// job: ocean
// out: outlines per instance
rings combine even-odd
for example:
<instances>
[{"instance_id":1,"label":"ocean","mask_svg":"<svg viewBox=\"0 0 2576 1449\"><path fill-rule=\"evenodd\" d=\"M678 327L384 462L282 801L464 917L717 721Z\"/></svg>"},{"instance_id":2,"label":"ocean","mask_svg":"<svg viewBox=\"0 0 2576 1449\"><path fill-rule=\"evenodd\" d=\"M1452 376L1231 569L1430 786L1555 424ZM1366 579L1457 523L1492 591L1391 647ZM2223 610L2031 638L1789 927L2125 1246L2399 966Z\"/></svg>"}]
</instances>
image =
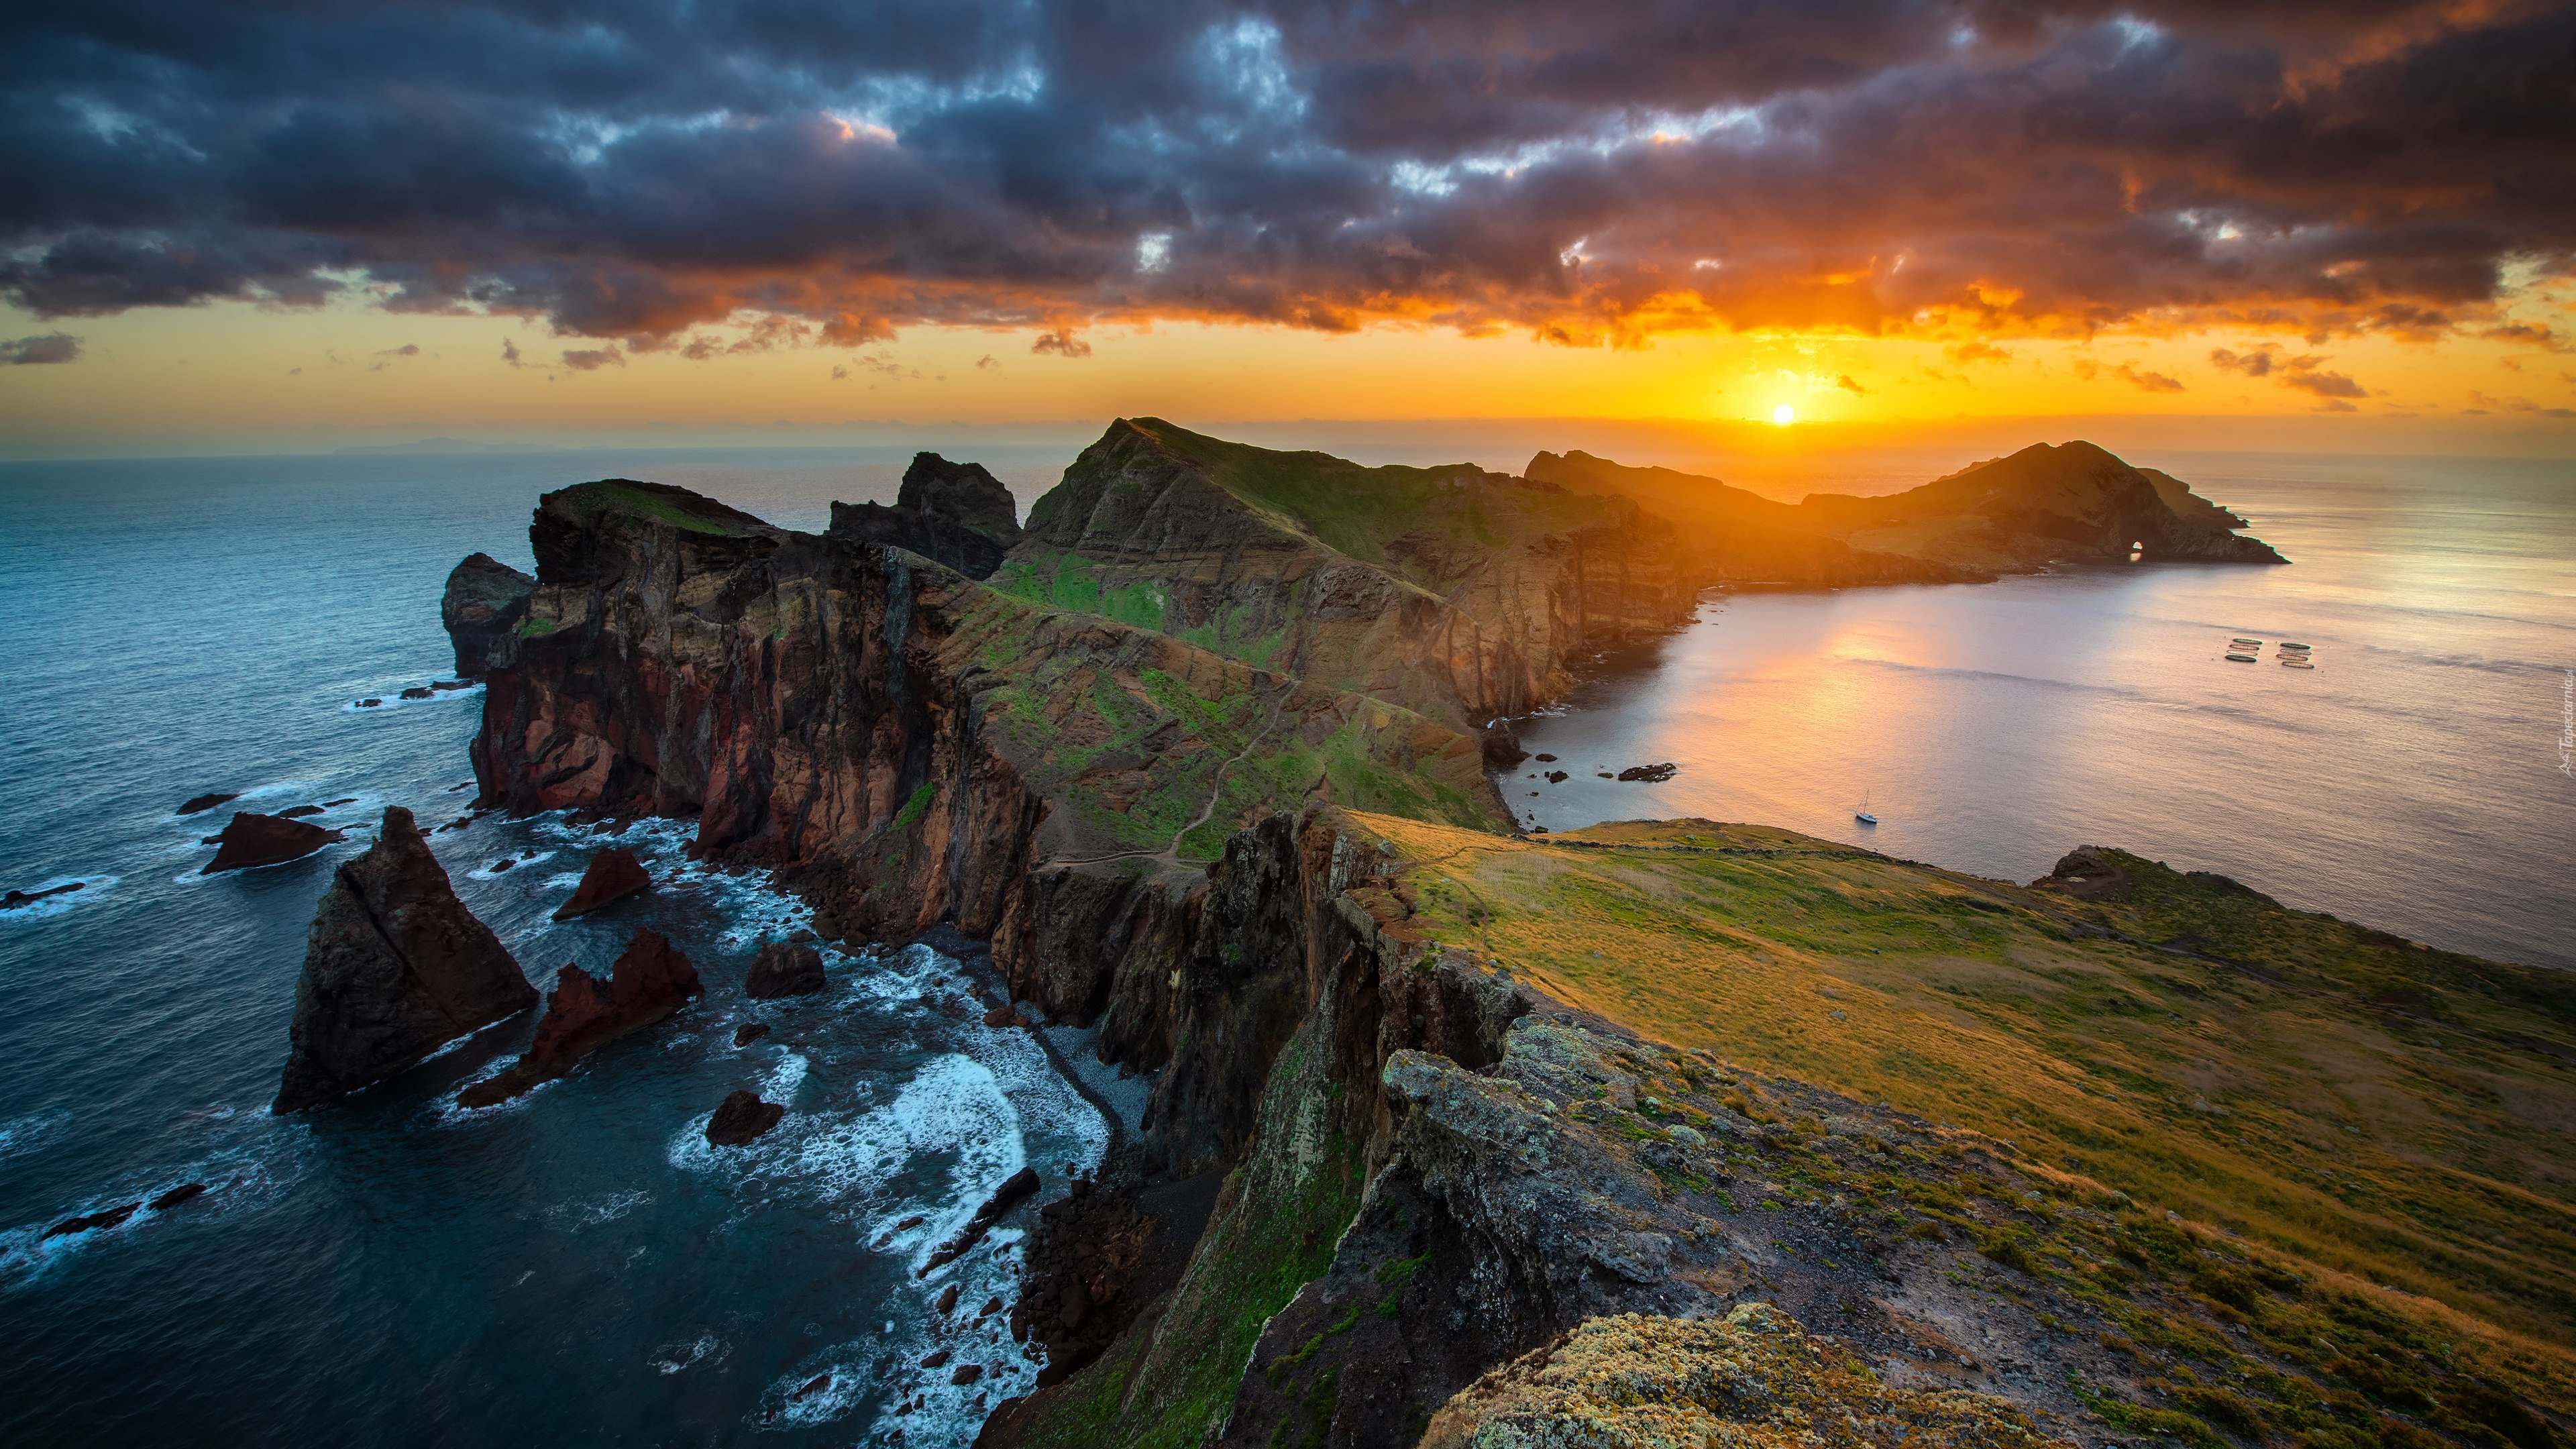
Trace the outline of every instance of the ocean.
<instances>
[{"instance_id":1,"label":"ocean","mask_svg":"<svg viewBox=\"0 0 2576 1449\"><path fill-rule=\"evenodd\" d=\"M308 921L331 868L362 840L265 871L198 876L228 809L175 817L189 796L240 790L249 809L350 799L318 818L347 825L399 803L430 823L458 815L478 692L359 710L450 669L436 604L448 568L477 548L525 568L527 513L539 491L605 475L685 483L787 527L820 528L831 498L890 500L904 459L888 451L547 452L0 464L0 737L18 784L0 799L0 890L86 884L0 921L0 1348L20 1375L0 1414L10 1444L480 1444L967 1443L984 1408L1034 1377L984 1302L1007 1293L1015 1236L924 1279L927 1252L1012 1171L1035 1165L1051 1190L1100 1158L1111 1124L1026 1034L989 1031L937 1008L960 987L959 964L926 948L830 957L825 995L750 1004L738 988L755 948L805 917L756 873L732 876L683 861L684 827L648 822L627 834L664 884L607 920L549 921L597 840L554 819L490 820L433 839L458 889L542 986L566 960L602 971L637 925L663 930L700 968L707 998L503 1109L461 1112L454 1093L524 1045L528 1017L481 1033L392 1085L293 1119L270 1118ZM2030 879L2078 843L2110 843L2447 947L2570 966L2573 780L2559 744L2576 652L2576 484L2566 463L2146 456L2249 515L2291 568L2127 566L1970 587L1709 595L1697 624L1600 664L1570 708L1524 723L1529 747L1563 755L1568 782L1518 781L1512 803L1549 828L1670 813L1775 823L1984 874ZM790 1105L784 1124L747 1150L709 1149L706 1116L737 1086ZM198 1181L195 1201L49 1241L48 1226ZM1054 480L1066 451L983 455L1026 504ZM1597 771L1672 760L1666 784L1604 782ZM986 1370L975 1384L917 1366L935 1348ZM1130 1114L1142 1085L1100 1076L1093 1088ZM2313 644L2312 671L2274 663L2281 640ZM2254 666L2220 657L2236 634L2266 641ZM737 1050L744 1020L774 1032Z\"/></svg>"}]
</instances>

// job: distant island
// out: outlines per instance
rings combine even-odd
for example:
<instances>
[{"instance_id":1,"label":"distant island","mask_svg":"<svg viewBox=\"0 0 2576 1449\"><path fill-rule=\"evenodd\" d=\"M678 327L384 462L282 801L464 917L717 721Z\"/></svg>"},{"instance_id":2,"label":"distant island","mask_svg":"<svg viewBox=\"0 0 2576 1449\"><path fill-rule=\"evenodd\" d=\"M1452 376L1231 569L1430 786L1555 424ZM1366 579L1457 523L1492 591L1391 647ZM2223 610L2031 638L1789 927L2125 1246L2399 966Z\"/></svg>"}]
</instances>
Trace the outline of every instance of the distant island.
<instances>
[{"instance_id":1,"label":"distant island","mask_svg":"<svg viewBox=\"0 0 2576 1449\"><path fill-rule=\"evenodd\" d=\"M1683 819L1524 835L1496 782L1525 759L1508 718L1564 698L1593 654L1682 624L1707 586L1966 582L2059 564L2283 561L2182 483L2082 443L2036 447L1889 498L1774 503L1698 476L1542 452L1522 477L1260 450L1141 417L1114 422L1026 516L984 469L922 454L893 505L837 505L826 533L796 533L675 486L611 478L545 494L532 521L533 579L479 554L458 567L446 610L459 668L487 685L471 760L483 807L694 820L696 855L773 869L838 941L959 940L989 947L994 1030L1028 1013L1097 1027L1101 1059L1157 1078L1141 1124L1083 1184L1043 1183L1010 1334L1045 1363L1036 1394L995 1406L983 1444L1491 1444L1793 1441L1801 1424L1848 1444L2242 1443L2543 1445L2572 1404L2565 1357L2567 1235L2516 1195L2564 1146L2531 1126L2569 1107L2576 999L2550 974L2431 950L2107 847L2083 846L2031 886L1989 881L1759 825ZM2481 1049L2434 1077L2403 1056L2432 1025ZM2509 1097L2550 1105L2452 1131L2461 1104Z\"/></svg>"},{"instance_id":2,"label":"distant island","mask_svg":"<svg viewBox=\"0 0 2576 1449\"><path fill-rule=\"evenodd\" d=\"M532 443L493 443L445 437L418 439L407 443L351 445L331 450L336 455L385 455L475 453L519 453L556 451L553 445Z\"/></svg>"}]
</instances>

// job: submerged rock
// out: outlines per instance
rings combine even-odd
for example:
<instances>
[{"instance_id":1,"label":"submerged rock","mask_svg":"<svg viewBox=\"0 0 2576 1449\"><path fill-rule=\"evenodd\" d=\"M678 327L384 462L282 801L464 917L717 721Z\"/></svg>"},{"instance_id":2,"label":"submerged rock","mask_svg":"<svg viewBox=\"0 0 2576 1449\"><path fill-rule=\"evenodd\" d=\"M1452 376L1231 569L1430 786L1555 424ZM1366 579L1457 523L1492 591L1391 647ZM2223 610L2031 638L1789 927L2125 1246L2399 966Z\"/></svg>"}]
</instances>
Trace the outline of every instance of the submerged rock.
<instances>
[{"instance_id":1,"label":"submerged rock","mask_svg":"<svg viewBox=\"0 0 2576 1449\"><path fill-rule=\"evenodd\" d=\"M1670 780L1677 771L1677 765L1667 762L1650 765L1633 766L1620 771L1616 778L1623 782L1637 782L1658 783Z\"/></svg>"},{"instance_id":2,"label":"submerged rock","mask_svg":"<svg viewBox=\"0 0 2576 1449\"><path fill-rule=\"evenodd\" d=\"M157 1213L166 1211L202 1195L208 1191L208 1185L202 1182L192 1182L170 1190L152 1199L148 1205L151 1210Z\"/></svg>"},{"instance_id":3,"label":"submerged rock","mask_svg":"<svg viewBox=\"0 0 2576 1449\"><path fill-rule=\"evenodd\" d=\"M563 921L593 912L628 896L649 888L652 882L649 873L632 851L611 846L595 853L572 897L552 915L554 920Z\"/></svg>"},{"instance_id":4,"label":"submerged rock","mask_svg":"<svg viewBox=\"0 0 2576 1449\"><path fill-rule=\"evenodd\" d=\"M526 621L536 580L478 551L462 560L449 575L441 604L441 618L454 646L456 673L469 680L515 662L519 627Z\"/></svg>"},{"instance_id":5,"label":"submerged rock","mask_svg":"<svg viewBox=\"0 0 2576 1449\"><path fill-rule=\"evenodd\" d=\"M783 1116L785 1109L783 1104L765 1102L750 1090L737 1090L729 1094L713 1115L705 1132L707 1142L717 1146L738 1146L747 1144L773 1128Z\"/></svg>"},{"instance_id":6,"label":"submerged rock","mask_svg":"<svg viewBox=\"0 0 2576 1449\"><path fill-rule=\"evenodd\" d=\"M206 874L260 867L299 859L344 838L342 831L324 829L302 821L248 812L237 812L228 826L214 838L219 847L216 856L199 873Z\"/></svg>"},{"instance_id":7,"label":"submerged rock","mask_svg":"<svg viewBox=\"0 0 2576 1449\"><path fill-rule=\"evenodd\" d=\"M240 798L240 793L205 794L192 798L179 807L174 813L180 816L193 815Z\"/></svg>"},{"instance_id":8,"label":"submerged rock","mask_svg":"<svg viewBox=\"0 0 2576 1449\"><path fill-rule=\"evenodd\" d=\"M4 897L0 897L0 910L13 910L20 909L51 897L85 889L86 882L75 881L63 885L36 891L11 890Z\"/></svg>"},{"instance_id":9,"label":"submerged rock","mask_svg":"<svg viewBox=\"0 0 2576 1449\"><path fill-rule=\"evenodd\" d=\"M49 1240L56 1237L74 1235L100 1229L110 1228L121 1224L142 1208L143 1204L139 1201L96 1213L67 1219L49 1228L39 1240Z\"/></svg>"},{"instance_id":10,"label":"submerged rock","mask_svg":"<svg viewBox=\"0 0 2576 1449\"><path fill-rule=\"evenodd\" d=\"M604 983L574 964L563 966L529 1049L510 1069L466 1089L458 1099L465 1107L480 1108L506 1101L541 1083L564 1075L580 1058L608 1042L666 1018L703 991L695 967L658 932L640 930L613 964L610 981Z\"/></svg>"},{"instance_id":11,"label":"submerged rock","mask_svg":"<svg viewBox=\"0 0 2576 1449\"><path fill-rule=\"evenodd\" d=\"M771 999L814 994L824 990L827 983L820 952L810 944L772 941L761 948L745 979L745 993L755 999Z\"/></svg>"},{"instance_id":12,"label":"submerged rock","mask_svg":"<svg viewBox=\"0 0 2576 1449\"><path fill-rule=\"evenodd\" d=\"M290 1035L291 1050L273 1112L292 1112L392 1077L446 1043L535 1004L539 996L496 935L463 905L407 809L390 807L374 846L338 867L313 919Z\"/></svg>"}]
</instances>

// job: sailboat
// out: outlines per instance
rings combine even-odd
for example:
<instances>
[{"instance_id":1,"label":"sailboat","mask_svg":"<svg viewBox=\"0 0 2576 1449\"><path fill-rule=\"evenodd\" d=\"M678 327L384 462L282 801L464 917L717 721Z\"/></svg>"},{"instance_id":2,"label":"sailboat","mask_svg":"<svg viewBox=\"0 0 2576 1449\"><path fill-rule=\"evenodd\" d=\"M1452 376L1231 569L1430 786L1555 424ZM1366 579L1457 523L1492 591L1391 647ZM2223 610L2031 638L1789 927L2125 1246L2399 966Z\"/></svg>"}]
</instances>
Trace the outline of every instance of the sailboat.
<instances>
[{"instance_id":1,"label":"sailboat","mask_svg":"<svg viewBox=\"0 0 2576 1449\"><path fill-rule=\"evenodd\" d=\"M1870 811L1868 797L1865 792L1864 800L1855 813L1855 820L1863 825L1876 826L1879 822L1878 817Z\"/></svg>"}]
</instances>

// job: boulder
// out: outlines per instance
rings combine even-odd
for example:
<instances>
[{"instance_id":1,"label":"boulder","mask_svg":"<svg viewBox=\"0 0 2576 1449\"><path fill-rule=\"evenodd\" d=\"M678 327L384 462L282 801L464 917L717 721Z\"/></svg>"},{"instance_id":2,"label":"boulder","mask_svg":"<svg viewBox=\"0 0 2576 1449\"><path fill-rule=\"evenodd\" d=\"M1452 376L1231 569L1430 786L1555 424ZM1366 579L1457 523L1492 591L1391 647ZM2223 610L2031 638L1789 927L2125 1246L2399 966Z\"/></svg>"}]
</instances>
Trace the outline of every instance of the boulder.
<instances>
[{"instance_id":1,"label":"boulder","mask_svg":"<svg viewBox=\"0 0 2576 1449\"><path fill-rule=\"evenodd\" d=\"M734 1046L742 1047L770 1034L772 1028L764 1023L751 1022L738 1026L734 1039Z\"/></svg>"},{"instance_id":2,"label":"boulder","mask_svg":"<svg viewBox=\"0 0 2576 1449\"><path fill-rule=\"evenodd\" d=\"M441 617L454 649L456 673L468 680L478 678L493 669L510 667L515 661L519 627L526 621L536 580L477 551L460 562L449 576L441 602Z\"/></svg>"},{"instance_id":3,"label":"boulder","mask_svg":"<svg viewBox=\"0 0 2576 1449\"><path fill-rule=\"evenodd\" d=\"M415 686L405 688L399 692L398 698L407 701L431 699L435 692L426 686Z\"/></svg>"},{"instance_id":4,"label":"boulder","mask_svg":"<svg viewBox=\"0 0 2576 1449\"><path fill-rule=\"evenodd\" d=\"M342 831L324 829L302 821L248 812L237 812L224 830L215 838L219 847L216 856L200 872L206 874L271 865L299 859L344 838Z\"/></svg>"},{"instance_id":5,"label":"boulder","mask_svg":"<svg viewBox=\"0 0 2576 1449\"><path fill-rule=\"evenodd\" d=\"M462 1106L479 1109L506 1101L541 1083L564 1075L580 1058L608 1042L666 1018L703 991L695 967L658 932L640 930L613 964L610 981L604 983L572 963L562 967L529 1049L510 1069L466 1089L458 1098Z\"/></svg>"},{"instance_id":6,"label":"boulder","mask_svg":"<svg viewBox=\"0 0 2576 1449\"><path fill-rule=\"evenodd\" d=\"M182 816L193 815L240 798L239 792L206 794L195 797L178 807L174 814Z\"/></svg>"},{"instance_id":7,"label":"boulder","mask_svg":"<svg viewBox=\"0 0 2576 1449\"><path fill-rule=\"evenodd\" d=\"M1491 770L1508 770L1529 757L1528 753L1521 745L1514 730L1507 720L1495 720L1483 730L1480 737L1481 754L1487 768Z\"/></svg>"},{"instance_id":8,"label":"boulder","mask_svg":"<svg viewBox=\"0 0 2576 1449\"><path fill-rule=\"evenodd\" d=\"M736 1090L728 1095L711 1118L705 1134L709 1144L717 1146L739 1146L747 1144L773 1128L785 1113L783 1104L763 1102L752 1090Z\"/></svg>"},{"instance_id":9,"label":"boulder","mask_svg":"<svg viewBox=\"0 0 2576 1449\"><path fill-rule=\"evenodd\" d=\"M652 882L648 872L632 851L611 846L595 853L572 897L554 913L553 920L563 921L596 911L616 901L649 888Z\"/></svg>"},{"instance_id":10,"label":"boulder","mask_svg":"<svg viewBox=\"0 0 2576 1449\"><path fill-rule=\"evenodd\" d=\"M820 952L810 944L787 942L771 942L761 947L746 977L744 990L753 999L771 999L814 994L824 990L827 983Z\"/></svg>"},{"instance_id":11,"label":"boulder","mask_svg":"<svg viewBox=\"0 0 2576 1449\"><path fill-rule=\"evenodd\" d=\"M376 844L337 868L313 918L275 1113L289 1113L391 1077L453 1040L536 1004L539 996L495 934L464 907L407 809L387 808Z\"/></svg>"}]
</instances>

